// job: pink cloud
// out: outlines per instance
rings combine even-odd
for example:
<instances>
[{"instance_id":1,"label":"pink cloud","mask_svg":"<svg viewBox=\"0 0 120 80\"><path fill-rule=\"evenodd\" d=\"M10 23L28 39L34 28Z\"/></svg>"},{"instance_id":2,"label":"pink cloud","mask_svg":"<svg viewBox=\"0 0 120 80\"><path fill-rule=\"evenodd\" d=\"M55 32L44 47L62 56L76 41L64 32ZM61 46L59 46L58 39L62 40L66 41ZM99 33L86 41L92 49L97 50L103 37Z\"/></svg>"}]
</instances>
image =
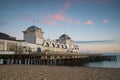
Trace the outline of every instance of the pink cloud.
<instances>
[{"instance_id":1,"label":"pink cloud","mask_svg":"<svg viewBox=\"0 0 120 80\"><path fill-rule=\"evenodd\" d=\"M80 21L76 20L74 20L62 14L58 13L54 14L50 16L47 16L48 19L51 19L55 21L63 21L69 23L76 24L80 24Z\"/></svg>"},{"instance_id":2,"label":"pink cloud","mask_svg":"<svg viewBox=\"0 0 120 80\"><path fill-rule=\"evenodd\" d=\"M104 19L103 21L106 25L109 21L107 19Z\"/></svg>"},{"instance_id":3,"label":"pink cloud","mask_svg":"<svg viewBox=\"0 0 120 80\"><path fill-rule=\"evenodd\" d=\"M79 21L75 21L76 24L81 24L81 22Z\"/></svg>"},{"instance_id":4,"label":"pink cloud","mask_svg":"<svg viewBox=\"0 0 120 80\"><path fill-rule=\"evenodd\" d=\"M48 16L48 18L59 21L66 21L67 20L64 16L64 15L58 13L51 16Z\"/></svg>"},{"instance_id":5,"label":"pink cloud","mask_svg":"<svg viewBox=\"0 0 120 80\"><path fill-rule=\"evenodd\" d=\"M53 25L51 26L56 25L56 23L48 20L40 22L48 25Z\"/></svg>"},{"instance_id":6,"label":"pink cloud","mask_svg":"<svg viewBox=\"0 0 120 80\"><path fill-rule=\"evenodd\" d=\"M88 20L85 24L93 25L91 24L95 23L91 20Z\"/></svg>"},{"instance_id":7,"label":"pink cloud","mask_svg":"<svg viewBox=\"0 0 120 80\"><path fill-rule=\"evenodd\" d=\"M53 25L51 26L56 25L56 23L52 21L48 20L43 20L35 19L29 17L26 17L22 18L22 19L29 22L33 22L34 19L35 22L36 23L45 24L49 25Z\"/></svg>"},{"instance_id":8,"label":"pink cloud","mask_svg":"<svg viewBox=\"0 0 120 80\"><path fill-rule=\"evenodd\" d=\"M67 9L69 8L71 4L69 0L68 2L64 4L64 8Z\"/></svg>"}]
</instances>

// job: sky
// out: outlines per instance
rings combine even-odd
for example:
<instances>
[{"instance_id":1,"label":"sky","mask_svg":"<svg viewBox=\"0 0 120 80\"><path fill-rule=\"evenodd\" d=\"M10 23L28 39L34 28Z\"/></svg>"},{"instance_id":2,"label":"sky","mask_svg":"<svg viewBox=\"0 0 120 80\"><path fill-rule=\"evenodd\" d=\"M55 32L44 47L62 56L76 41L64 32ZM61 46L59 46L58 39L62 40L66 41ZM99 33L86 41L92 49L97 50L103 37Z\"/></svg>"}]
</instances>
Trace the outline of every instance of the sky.
<instances>
[{"instance_id":1,"label":"sky","mask_svg":"<svg viewBox=\"0 0 120 80\"><path fill-rule=\"evenodd\" d=\"M67 34L68 35L75 41L80 41L79 43L82 50L103 51L107 51L120 52L120 36L119 38L120 32L120 0L0 0L0 32L6 33L18 39L23 39L23 35L22 31L24 31L29 27L33 25L34 25L40 28L44 31L44 38L47 38L56 39L63 34Z\"/></svg>"}]
</instances>

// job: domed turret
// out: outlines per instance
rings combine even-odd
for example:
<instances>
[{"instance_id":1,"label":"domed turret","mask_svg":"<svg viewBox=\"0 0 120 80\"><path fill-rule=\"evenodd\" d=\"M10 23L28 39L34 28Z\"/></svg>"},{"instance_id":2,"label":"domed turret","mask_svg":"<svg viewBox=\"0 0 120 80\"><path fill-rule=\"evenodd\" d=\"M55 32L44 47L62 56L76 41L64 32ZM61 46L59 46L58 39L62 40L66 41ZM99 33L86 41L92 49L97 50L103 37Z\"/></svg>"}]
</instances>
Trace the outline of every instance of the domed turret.
<instances>
[{"instance_id":1,"label":"domed turret","mask_svg":"<svg viewBox=\"0 0 120 80\"><path fill-rule=\"evenodd\" d=\"M24 36L24 40L30 43L41 44L41 39L43 39L43 33L44 33L41 28L39 28L35 26L32 26L28 27L24 32L23 30Z\"/></svg>"},{"instance_id":2,"label":"domed turret","mask_svg":"<svg viewBox=\"0 0 120 80\"><path fill-rule=\"evenodd\" d=\"M58 38L65 39L70 39L72 38L65 34L62 35Z\"/></svg>"},{"instance_id":3,"label":"domed turret","mask_svg":"<svg viewBox=\"0 0 120 80\"><path fill-rule=\"evenodd\" d=\"M42 30L42 29L35 26L31 26L29 27L24 31L22 32L33 31Z\"/></svg>"}]
</instances>

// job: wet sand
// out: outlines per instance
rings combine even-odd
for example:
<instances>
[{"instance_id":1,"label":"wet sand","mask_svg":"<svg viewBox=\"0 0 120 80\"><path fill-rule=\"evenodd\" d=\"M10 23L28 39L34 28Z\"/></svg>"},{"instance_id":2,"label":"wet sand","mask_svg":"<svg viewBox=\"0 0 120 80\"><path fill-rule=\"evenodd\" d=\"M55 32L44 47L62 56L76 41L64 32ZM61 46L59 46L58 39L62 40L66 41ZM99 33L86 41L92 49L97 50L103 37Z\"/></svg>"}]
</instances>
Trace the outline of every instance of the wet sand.
<instances>
[{"instance_id":1,"label":"wet sand","mask_svg":"<svg viewBox=\"0 0 120 80\"><path fill-rule=\"evenodd\" d=\"M104 68L96 68L80 67L75 67L59 66L53 66L37 65L0 65L0 80L120 80L120 69Z\"/></svg>"}]
</instances>

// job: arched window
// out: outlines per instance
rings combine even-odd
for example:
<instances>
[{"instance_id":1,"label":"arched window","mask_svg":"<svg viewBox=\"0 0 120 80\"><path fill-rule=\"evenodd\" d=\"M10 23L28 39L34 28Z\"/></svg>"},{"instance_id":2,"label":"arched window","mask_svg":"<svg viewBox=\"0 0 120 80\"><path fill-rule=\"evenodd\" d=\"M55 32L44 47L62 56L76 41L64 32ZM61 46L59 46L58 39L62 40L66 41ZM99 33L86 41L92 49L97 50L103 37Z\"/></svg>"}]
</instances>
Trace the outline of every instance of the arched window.
<instances>
[{"instance_id":1,"label":"arched window","mask_svg":"<svg viewBox=\"0 0 120 80\"><path fill-rule=\"evenodd\" d=\"M57 48L60 48L59 44L57 44Z\"/></svg>"},{"instance_id":2,"label":"arched window","mask_svg":"<svg viewBox=\"0 0 120 80\"><path fill-rule=\"evenodd\" d=\"M47 47L49 47L49 43L47 42L46 41Z\"/></svg>"},{"instance_id":3,"label":"arched window","mask_svg":"<svg viewBox=\"0 0 120 80\"><path fill-rule=\"evenodd\" d=\"M67 49L67 46L64 47Z\"/></svg>"},{"instance_id":4,"label":"arched window","mask_svg":"<svg viewBox=\"0 0 120 80\"><path fill-rule=\"evenodd\" d=\"M62 48L64 48L63 44L62 46L61 44Z\"/></svg>"},{"instance_id":5,"label":"arched window","mask_svg":"<svg viewBox=\"0 0 120 80\"><path fill-rule=\"evenodd\" d=\"M52 46L55 47L54 43L52 43Z\"/></svg>"}]
</instances>

